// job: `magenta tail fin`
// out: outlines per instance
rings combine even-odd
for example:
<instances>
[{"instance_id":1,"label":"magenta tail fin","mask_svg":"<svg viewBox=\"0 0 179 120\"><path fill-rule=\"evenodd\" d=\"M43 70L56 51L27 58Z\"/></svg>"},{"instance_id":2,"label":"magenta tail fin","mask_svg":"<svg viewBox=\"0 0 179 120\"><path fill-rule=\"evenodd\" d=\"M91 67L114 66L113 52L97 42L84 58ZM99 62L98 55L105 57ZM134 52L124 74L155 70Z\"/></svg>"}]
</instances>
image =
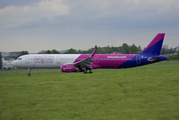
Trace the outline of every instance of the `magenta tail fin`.
<instances>
[{"instance_id":1,"label":"magenta tail fin","mask_svg":"<svg viewBox=\"0 0 179 120\"><path fill-rule=\"evenodd\" d=\"M164 38L165 34L166 33L160 33L156 35L156 36L151 42L145 49L141 54L145 54L156 55L160 55L161 50Z\"/></svg>"}]
</instances>

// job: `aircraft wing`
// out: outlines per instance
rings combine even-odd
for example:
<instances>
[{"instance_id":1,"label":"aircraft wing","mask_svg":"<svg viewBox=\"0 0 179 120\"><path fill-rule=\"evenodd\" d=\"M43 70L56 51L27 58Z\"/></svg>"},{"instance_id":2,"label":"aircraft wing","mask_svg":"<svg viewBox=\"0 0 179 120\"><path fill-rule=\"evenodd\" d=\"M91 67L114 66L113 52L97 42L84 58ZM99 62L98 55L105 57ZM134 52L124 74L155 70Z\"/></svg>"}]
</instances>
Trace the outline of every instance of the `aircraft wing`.
<instances>
[{"instance_id":1,"label":"aircraft wing","mask_svg":"<svg viewBox=\"0 0 179 120\"><path fill-rule=\"evenodd\" d=\"M83 60L76 62L72 64L68 64L68 65L72 65L78 67L79 66L88 68L92 69L91 65L92 63L92 59L94 56L97 50L97 48L96 48L89 57Z\"/></svg>"}]
</instances>

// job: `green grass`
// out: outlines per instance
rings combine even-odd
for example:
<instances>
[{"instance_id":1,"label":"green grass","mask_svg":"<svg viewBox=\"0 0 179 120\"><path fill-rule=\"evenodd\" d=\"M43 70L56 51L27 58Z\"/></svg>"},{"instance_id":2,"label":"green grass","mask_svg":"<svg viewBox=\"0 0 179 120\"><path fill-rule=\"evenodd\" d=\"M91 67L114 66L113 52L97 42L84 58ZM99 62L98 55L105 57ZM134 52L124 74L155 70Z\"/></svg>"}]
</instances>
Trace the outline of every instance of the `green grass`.
<instances>
[{"instance_id":1,"label":"green grass","mask_svg":"<svg viewBox=\"0 0 179 120\"><path fill-rule=\"evenodd\" d=\"M131 120L142 120L146 119L151 120L179 120L179 62L160 62L162 63L153 64L136 68L126 69L109 69L93 70L93 74L73 73L61 73L60 70L46 70L32 71L32 76L28 77L27 75L28 71L20 70L0 72L0 119L5 120L11 120L53 119L67 119L82 120L86 119L89 120L93 119L100 120L110 119Z\"/></svg>"}]
</instances>

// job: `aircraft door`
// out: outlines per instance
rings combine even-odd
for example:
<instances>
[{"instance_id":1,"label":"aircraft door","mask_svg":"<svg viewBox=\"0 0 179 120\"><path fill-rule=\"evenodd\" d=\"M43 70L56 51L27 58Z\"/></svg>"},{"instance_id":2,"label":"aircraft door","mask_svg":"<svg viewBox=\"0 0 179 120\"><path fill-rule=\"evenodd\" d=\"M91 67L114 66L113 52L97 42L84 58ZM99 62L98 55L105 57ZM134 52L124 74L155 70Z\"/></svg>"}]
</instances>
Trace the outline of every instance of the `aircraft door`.
<instances>
[{"instance_id":1,"label":"aircraft door","mask_svg":"<svg viewBox=\"0 0 179 120\"><path fill-rule=\"evenodd\" d=\"M30 64L30 56L28 56L27 58L26 56L26 61L25 62L26 64Z\"/></svg>"},{"instance_id":2,"label":"aircraft door","mask_svg":"<svg viewBox=\"0 0 179 120\"><path fill-rule=\"evenodd\" d=\"M97 56L95 57L94 58L94 63L99 63L99 57Z\"/></svg>"},{"instance_id":3,"label":"aircraft door","mask_svg":"<svg viewBox=\"0 0 179 120\"><path fill-rule=\"evenodd\" d=\"M61 63L61 58L62 57L58 56L57 57L56 63L59 64Z\"/></svg>"},{"instance_id":4,"label":"aircraft door","mask_svg":"<svg viewBox=\"0 0 179 120\"><path fill-rule=\"evenodd\" d=\"M141 57L142 56L138 55L136 57L136 63L139 64L141 63Z\"/></svg>"}]
</instances>

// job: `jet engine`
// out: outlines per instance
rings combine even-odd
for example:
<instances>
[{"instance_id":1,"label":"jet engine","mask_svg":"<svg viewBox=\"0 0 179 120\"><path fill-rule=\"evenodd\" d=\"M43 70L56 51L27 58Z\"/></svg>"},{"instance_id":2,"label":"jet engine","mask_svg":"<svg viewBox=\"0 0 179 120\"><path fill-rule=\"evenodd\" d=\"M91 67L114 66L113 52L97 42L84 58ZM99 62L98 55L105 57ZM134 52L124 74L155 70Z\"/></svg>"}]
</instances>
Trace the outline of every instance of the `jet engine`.
<instances>
[{"instance_id":1,"label":"jet engine","mask_svg":"<svg viewBox=\"0 0 179 120\"><path fill-rule=\"evenodd\" d=\"M76 67L71 65L62 65L61 67L61 71L64 72L78 72L80 70Z\"/></svg>"}]
</instances>

